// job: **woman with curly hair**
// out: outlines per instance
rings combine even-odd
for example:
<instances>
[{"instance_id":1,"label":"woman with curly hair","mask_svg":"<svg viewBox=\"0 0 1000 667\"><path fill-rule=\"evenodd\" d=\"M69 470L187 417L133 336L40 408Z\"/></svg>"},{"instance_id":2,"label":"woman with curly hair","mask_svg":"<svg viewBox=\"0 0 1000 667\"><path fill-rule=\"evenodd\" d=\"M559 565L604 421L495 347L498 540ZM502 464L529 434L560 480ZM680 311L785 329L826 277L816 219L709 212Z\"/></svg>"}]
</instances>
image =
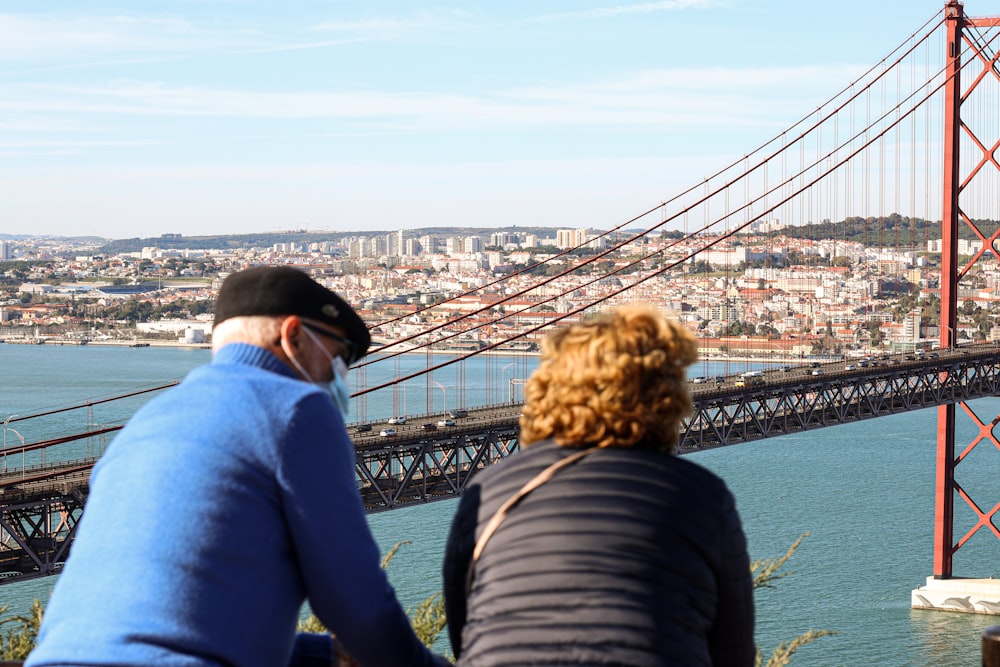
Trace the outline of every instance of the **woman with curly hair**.
<instances>
[{"instance_id":1,"label":"woman with curly hair","mask_svg":"<svg viewBox=\"0 0 1000 667\"><path fill-rule=\"evenodd\" d=\"M444 562L445 600L451 644L460 666L542 665L559 664L637 666L684 665L752 665L754 660L752 588L746 542L733 497L722 480L696 464L675 455L681 420L692 411L685 370L697 357L697 342L687 330L648 307L629 306L553 332L544 340L539 367L526 383L520 442L522 451L480 472L465 491L451 526Z\"/></svg>"}]
</instances>

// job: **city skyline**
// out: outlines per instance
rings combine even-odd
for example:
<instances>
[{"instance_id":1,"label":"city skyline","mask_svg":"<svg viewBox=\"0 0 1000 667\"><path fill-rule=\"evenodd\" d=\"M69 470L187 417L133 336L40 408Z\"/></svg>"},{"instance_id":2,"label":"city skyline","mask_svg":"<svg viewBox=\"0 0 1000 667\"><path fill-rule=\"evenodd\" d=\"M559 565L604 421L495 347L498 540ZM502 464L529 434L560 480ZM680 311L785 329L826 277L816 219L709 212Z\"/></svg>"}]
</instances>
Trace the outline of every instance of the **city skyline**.
<instances>
[{"instance_id":1,"label":"city skyline","mask_svg":"<svg viewBox=\"0 0 1000 667\"><path fill-rule=\"evenodd\" d=\"M19 0L0 12L4 73L0 77L0 169L5 183L0 233L121 238L177 233L188 236L306 229L314 231L365 231L438 226L611 228L779 133L867 69L944 8L941 0L823 3L796 14L776 0L675 0L635 3L549 1L521 5L441 7L396 2L278 3L168 1L128 10L102 3L48 2L44 11ZM967 2L969 14L983 14L983 8Z\"/></svg>"}]
</instances>

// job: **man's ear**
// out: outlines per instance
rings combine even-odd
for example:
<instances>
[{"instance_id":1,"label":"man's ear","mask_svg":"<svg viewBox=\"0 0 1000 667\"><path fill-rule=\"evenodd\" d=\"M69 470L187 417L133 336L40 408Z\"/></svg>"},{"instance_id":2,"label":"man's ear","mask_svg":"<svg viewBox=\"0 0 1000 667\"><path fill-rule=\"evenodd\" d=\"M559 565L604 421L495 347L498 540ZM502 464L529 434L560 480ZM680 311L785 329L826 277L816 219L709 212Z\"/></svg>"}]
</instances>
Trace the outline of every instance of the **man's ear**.
<instances>
[{"instance_id":1,"label":"man's ear","mask_svg":"<svg viewBox=\"0 0 1000 667\"><path fill-rule=\"evenodd\" d=\"M294 315L290 315L283 320L280 327L280 345L285 354L289 356L301 345L302 323L300 318Z\"/></svg>"}]
</instances>

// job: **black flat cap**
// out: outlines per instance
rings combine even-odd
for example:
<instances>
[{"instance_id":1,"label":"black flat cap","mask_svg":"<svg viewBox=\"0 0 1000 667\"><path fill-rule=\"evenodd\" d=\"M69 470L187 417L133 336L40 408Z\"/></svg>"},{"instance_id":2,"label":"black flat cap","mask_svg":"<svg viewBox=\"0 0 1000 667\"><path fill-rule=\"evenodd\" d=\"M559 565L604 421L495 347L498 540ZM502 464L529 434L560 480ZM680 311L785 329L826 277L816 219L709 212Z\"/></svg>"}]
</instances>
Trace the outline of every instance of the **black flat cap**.
<instances>
[{"instance_id":1,"label":"black flat cap","mask_svg":"<svg viewBox=\"0 0 1000 667\"><path fill-rule=\"evenodd\" d=\"M322 286L302 271L286 266L272 267L256 267L232 274L225 279L216 300L214 326L232 317L261 315L266 316L295 315L342 328L346 336L355 346L351 363L358 361L366 354L371 342L370 334L364 322L351 306L334 292Z\"/></svg>"}]
</instances>

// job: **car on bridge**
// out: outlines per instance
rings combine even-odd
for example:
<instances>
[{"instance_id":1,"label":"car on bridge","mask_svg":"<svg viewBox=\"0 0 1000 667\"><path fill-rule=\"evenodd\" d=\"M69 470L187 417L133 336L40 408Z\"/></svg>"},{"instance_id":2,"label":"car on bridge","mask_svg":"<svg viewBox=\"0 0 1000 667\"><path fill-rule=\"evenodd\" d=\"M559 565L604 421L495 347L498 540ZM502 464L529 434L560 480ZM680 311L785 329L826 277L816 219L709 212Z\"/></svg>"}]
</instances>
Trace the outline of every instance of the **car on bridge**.
<instances>
[{"instance_id":1,"label":"car on bridge","mask_svg":"<svg viewBox=\"0 0 1000 667\"><path fill-rule=\"evenodd\" d=\"M391 428L382 429L379 433L380 437L392 437L397 435L396 429Z\"/></svg>"},{"instance_id":2,"label":"car on bridge","mask_svg":"<svg viewBox=\"0 0 1000 667\"><path fill-rule=\"evenodd\" d=\"M457 409L449 412L449 417L455 419L460 418L464 418L468 416L467 410L463 409Z\"/></svg>"},{"instance_id":3,"label":"car on bridge","mask_svg":"<svg viewBox=\"0 0 1000 667\"><path fill-rule=\"evenodd\" d=\"M372 431L372 424L360 424L355 427L355 431L358 433L368 432Z\"/></svg>"},{"instance_id":4,"label":"car on bridge","mask_svg":"<svg viewBox=\"0 0 1000 667\"><path fill-rule=\"evenodd\" d=\"M437 427L451 427L456 425L456 422L451 419L442 419L437 422Z\"/></svg>"},{"instance_id":5,"label":"car on bridge","mask_svg":"<svg viewBox=\"0 0 1000 667\"><path fill-rule=\"evenodd\" d=\"M424 423L421 425L421 429L424 430L437 430L437 426L433 423L429 422L428 423Z\"/></svg>"},{"instance_id":6,"label":"car on bridge","mask_svg":"<svg viewBox=\"0 0 1000 667\"><path fill-rule=\"evenodd\" d=\"M396 416L390 418L387 423L391 425L405 425L407 420L406 416Z\"/></svg>"}]
</instances>

